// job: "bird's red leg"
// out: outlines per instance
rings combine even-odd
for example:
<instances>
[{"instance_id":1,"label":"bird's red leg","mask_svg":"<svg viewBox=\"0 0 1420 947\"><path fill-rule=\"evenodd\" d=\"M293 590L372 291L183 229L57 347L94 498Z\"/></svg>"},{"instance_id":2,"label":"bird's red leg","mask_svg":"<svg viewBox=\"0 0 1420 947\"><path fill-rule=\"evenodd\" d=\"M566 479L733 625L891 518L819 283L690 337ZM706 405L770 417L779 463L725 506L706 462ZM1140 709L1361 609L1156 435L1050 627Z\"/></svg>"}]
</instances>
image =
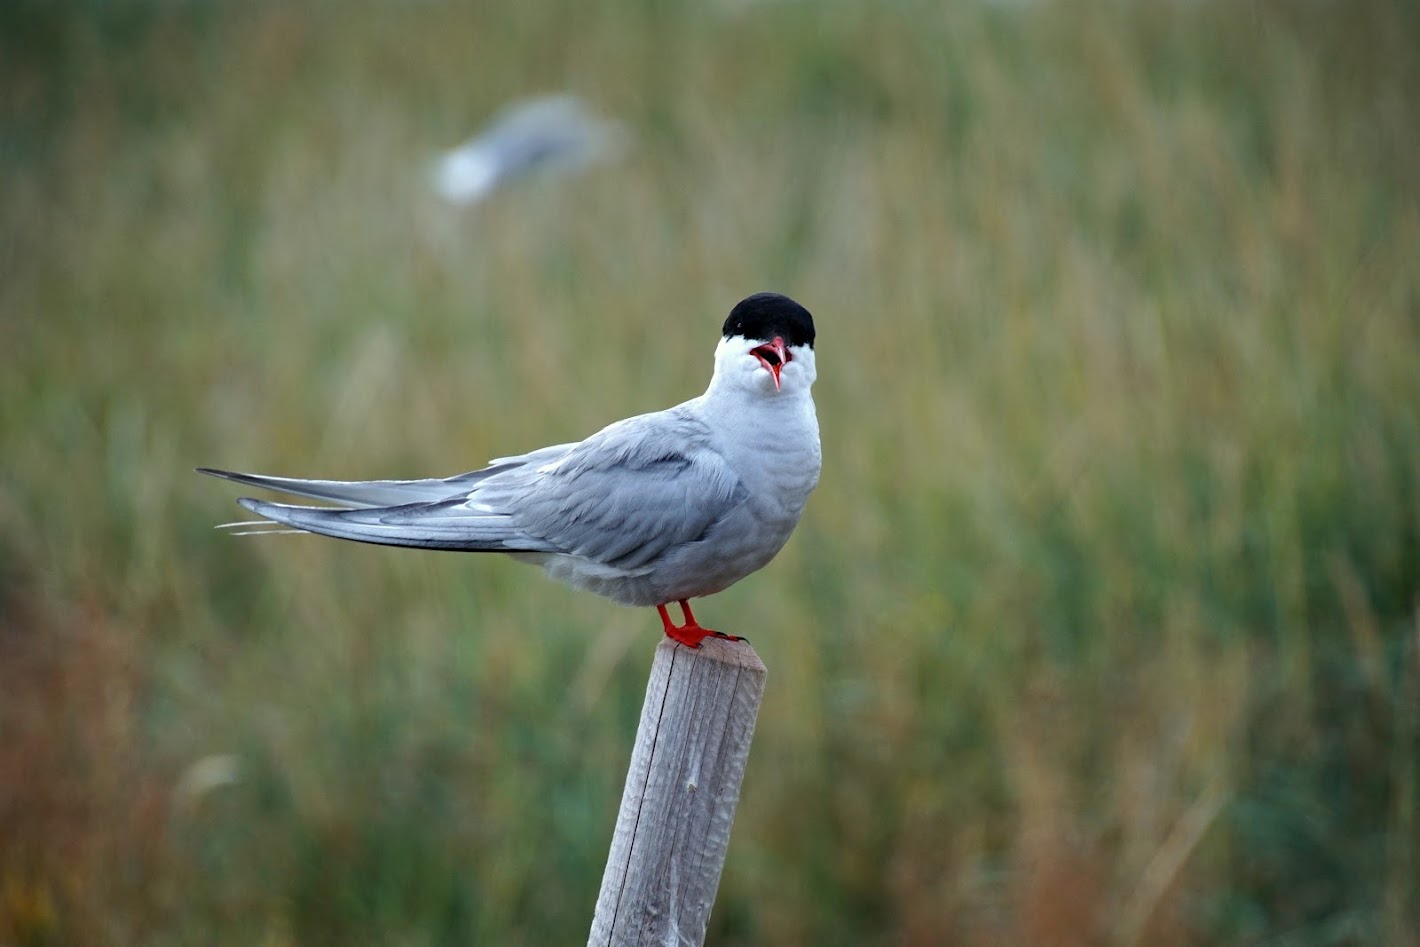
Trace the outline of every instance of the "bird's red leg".
<instances>
[{"instance_id":1,"label":"bird's red leg","mask_svg":"<svg viewBox=\"0 0 1420 947\"><path fill-rule=\"evenodd\" d=\"M694 616L687 600L679 600L678 604L682 611L686 623L683 628L693 628L698 630L702 637L710 636L732 641L739 641L746 640L741 637L701 628Z\"/></svg>"},{"instance_id":2,"label":"bird's red leg","mask_svg":"<svg viewBox=\"0 0 1420 947\"><path fill-rule=\"evenodd\" d=\"M718 637L728 640L743 640L738 638L703 628L698 624L686 601L682 600L679 603L683 613L685 623L677 627L671 619L665 605L658 605L657 608L663 622L663 626L666 636L691 648L699 648L702 640L708 636Z\"/></svg>"},{"instance_id":3,"label":"bird's red leg","mask_svg":"<svg viewBox=\"0 0 1420 947\"><path fill-rule=\"evenodd\" d=\"M674 625L668 613L665 605L658 605L657 609L662 619L664 632L668 638L692 648L699 648L701 640L709 633L698 627L692 620L688 620L684 626L678 626Z\"/></svg>"}]
</instances>

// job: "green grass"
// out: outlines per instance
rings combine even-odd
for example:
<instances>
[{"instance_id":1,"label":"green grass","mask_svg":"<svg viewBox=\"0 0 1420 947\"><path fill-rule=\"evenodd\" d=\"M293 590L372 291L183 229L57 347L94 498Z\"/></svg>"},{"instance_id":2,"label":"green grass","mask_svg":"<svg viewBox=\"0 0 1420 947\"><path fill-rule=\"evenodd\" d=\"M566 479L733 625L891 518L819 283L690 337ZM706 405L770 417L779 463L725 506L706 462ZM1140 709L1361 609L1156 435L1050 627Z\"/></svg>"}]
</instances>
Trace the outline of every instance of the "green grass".
<instances>
[{"instance_id":1,"label":"green grass","mask_svg":"<svg viewBox=\"0 0 1420 947\"><path fill-rule=\"evenodd\" d=\"M1420 16L1399 3L1002 4L521 4L19 3L0 11L0 943L47 944L562 944L586 937L657 628L656 618L561 589L515 563L306 540L233 540L209 528L238 514L231 489L190 472L199 463L298 475L368 477L452 473L698 394L723 313L745 293L774 287L806 302L819 323L825 477L794 540L770 568L698 609L713 626L751 636L772 672L709 940L715 944L1420 944L1420 186ZM568 87L635 130L627 160L574 181L530 182L467 214L437 206L420 179L421 164L514 96ZM203 790L193 779L230 753L238 778Z\"/></svg>"}]
</instances>

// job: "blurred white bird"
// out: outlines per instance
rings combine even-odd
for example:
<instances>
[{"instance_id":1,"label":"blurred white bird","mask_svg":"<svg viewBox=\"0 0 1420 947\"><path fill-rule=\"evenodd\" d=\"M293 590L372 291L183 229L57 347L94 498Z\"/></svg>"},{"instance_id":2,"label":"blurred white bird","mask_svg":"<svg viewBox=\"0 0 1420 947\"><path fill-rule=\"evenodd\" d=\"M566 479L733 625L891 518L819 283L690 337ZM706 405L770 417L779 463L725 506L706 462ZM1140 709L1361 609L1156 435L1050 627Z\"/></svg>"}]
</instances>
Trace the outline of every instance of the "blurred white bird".
<instances>
[{"instance_id":1,"label":"blurred white bird","mask_svg":"<svg viewBox=\"0 0 1420 947\"><path fill-rule=\"evenodd\" d=\"M657 607L667 636L691 646L716 633L698 625L687 600L719 592L766 565L786 543L819 479L821 452L811 388L816 378L814 321L808 311L786 296L761 292L738 303L725 320L709 387L703 395L672 408L619 421L578 443L563 444L496 460L483 469L443 479L353 482L293 479L198 468L200 472L271 490L332 501L345 509L285 505L243 498L239 504L267 519L227 526L276 526L375 544L477 552L500 552L542 567L548 576L625 604ZM665 606L678 601L685 622L675 626Z\"/></svg>"},{"instance_id":2,"label":"blurred white bird","mask_svg":"<svg viewBox=\"0 0 1420 947\"><path fill-rule=\"evenodd\" d=\"M577 171L617 156L625 136L622 126L594 115L578 98L570 95L553 95L513 103L498 113L484 131L438 158L433 167L431 184L437 193L452 204L474 204L508 181L533 173Z\"/></svg>"}]
</instances>

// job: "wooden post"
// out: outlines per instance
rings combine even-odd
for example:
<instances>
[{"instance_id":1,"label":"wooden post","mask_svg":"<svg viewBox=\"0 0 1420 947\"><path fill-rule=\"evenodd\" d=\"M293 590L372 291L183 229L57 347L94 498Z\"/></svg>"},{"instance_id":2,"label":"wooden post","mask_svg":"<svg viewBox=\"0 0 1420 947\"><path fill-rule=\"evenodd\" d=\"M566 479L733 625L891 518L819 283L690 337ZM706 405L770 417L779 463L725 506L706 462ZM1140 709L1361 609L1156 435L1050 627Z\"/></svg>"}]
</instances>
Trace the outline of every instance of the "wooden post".
<instances>
[{"instance_id":1,"label":"wooden post","mask_svg":"<svg viewBox=\"0 0 1420 947\"><path fill-rule=\"evenodd\" d=\"M695 650L664 639L656 650L617 822L589 939L589 947L702 946L723 865L767 671L749 642L708 638Z\"/></svg>"}]
</instances>

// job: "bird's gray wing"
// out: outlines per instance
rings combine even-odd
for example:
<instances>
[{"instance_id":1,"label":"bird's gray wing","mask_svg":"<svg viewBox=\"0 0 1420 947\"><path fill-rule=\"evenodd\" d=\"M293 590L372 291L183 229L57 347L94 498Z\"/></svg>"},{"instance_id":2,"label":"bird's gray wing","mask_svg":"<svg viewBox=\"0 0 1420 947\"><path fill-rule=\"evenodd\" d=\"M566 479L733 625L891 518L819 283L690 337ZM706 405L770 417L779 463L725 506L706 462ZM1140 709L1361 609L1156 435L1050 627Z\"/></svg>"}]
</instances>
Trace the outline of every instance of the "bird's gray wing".
<instances>
[{"instance_id":1,"label":"bird's gray wing","mask_svg":"<svg viewBox=\"0 0 1420 947\"><path fill-rule=\"evenodd\" d=\"M270 520L301 530L343 539L382 545L474 552L558 552L556 546L522 533L505 514L492 513L473 507L468 499L460 498L433 503L418 503L374 508L340 509L298 506L241 498L237 502L247 509Z\"/></svg>"},{"instance_id":2,"label":"bird's gray wing","mask_svg":"<svg viewBox=\"0 0 1420 947\"><path fill-rule=\"evenodd\" d=\"M548 543L562 552L623 569L641 569L672 546L701 539L711 527L747 498L747 491L724 457L715 449L713 436L705 424L679 408L617 422L551 461L540 465L527 464L483 481L471 494L470 503L481 509L505 513L521 535Z\"/></svg>"},{"instance_id":3,"label":"bird's gray wing","mask_svg":"<svg viewBox=\"0 0 1420 947\"><path fill-rule=\"evenodd\" d=\"M681 409L670 410L619 421L577 445L562 445L496 461L491 467L444 480L352 483L231 475L232 480L356 505L355 509L323 509L240 499L241 505L263 517L298 529L361 542L446 550L565 553L628 571L643 568L672 546L700 539L749 494L720 452L708 427ZM380 497L439 494L438 500L373 507ZM447 497L450 487L460 490L459 496Z\"/></svg>"},{"instance_id":4,"label":"bird's gray wing","mask_svg":"<svg viewBox=\"0 0 1420 947\"><path fill-rule=\"evenodd\" d=\"M529 463L540 464L555 459L576 445L563 443L522 455L494 459L487 467L445 478L406 480L340 481L280 477L200 467L197 472L277 492L331 501L348 508L374 508L416 503L428 503L467 496L480 481L514 467Z\"/></svg>"}]
</instances>

